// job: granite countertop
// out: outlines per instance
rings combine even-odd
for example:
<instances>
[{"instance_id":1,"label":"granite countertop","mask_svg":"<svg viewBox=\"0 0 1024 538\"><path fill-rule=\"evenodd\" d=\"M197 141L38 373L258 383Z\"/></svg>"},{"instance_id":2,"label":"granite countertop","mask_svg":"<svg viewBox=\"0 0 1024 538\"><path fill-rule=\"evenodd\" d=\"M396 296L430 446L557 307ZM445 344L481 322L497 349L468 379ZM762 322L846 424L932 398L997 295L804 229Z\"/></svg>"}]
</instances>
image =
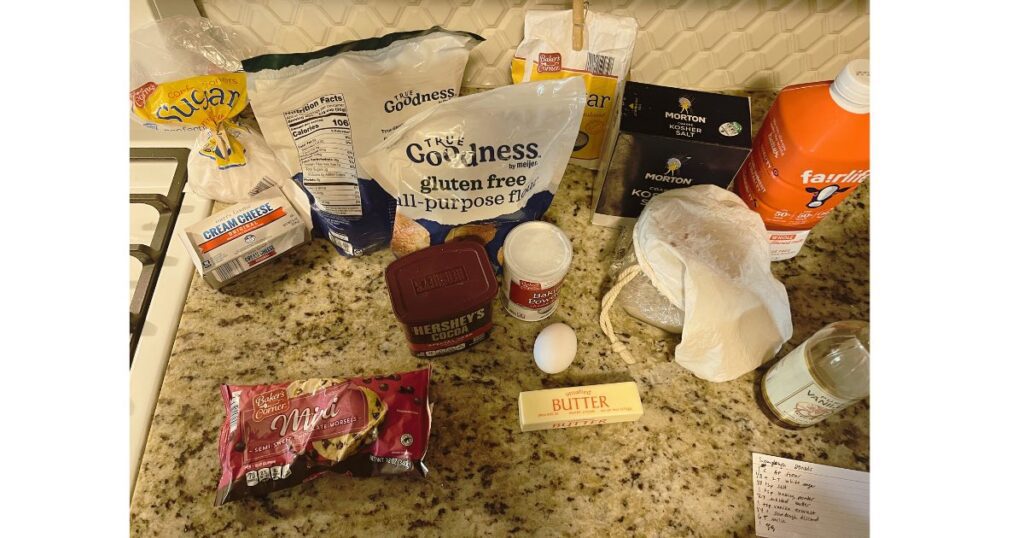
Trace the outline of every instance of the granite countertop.
<instances>
[{"instance_id":1,"label":"granite countertop","mask_svg":"<svg viewBox=\"0 0 1024 538\"><path fill-rule=\"evenodd\" d=\"M349 376L410 370L428 364L409 355L403 334L391 311L382 271L394 257L388 250L355 260L342 257L321 238L218 293L194 277L161 390L131 506L131 529L138 536L280 535L284 536L429 535L505 535L519 531L539 536L644 535L753 536L751 451L861 470L869 469L868 402L862 402L814 427L794 432L772 425L756 405L753 393L756 371L726 384L703 381L671 361L678 337L641 323L615 307L612 319L638 362L628 366L612 353L597 321L618 230L589 225L593 173L570 165L546 219L558 225L572 238L575 255L556 313L548 322L528 323L510 318L495 301L493 337L468 351L434 360L431 395L434 405L427 478L350 478L332 475L259 499L247 499L214 509L213 502L219 474L217 439L224 414L218 387L225 382L248 384L309 377ZM799 257L772 265L789 292L795 333L783 354L831 321L868 318L868 185L864 185L814 230ZM526 433L518 431L517 398L519 391L626 380L639 383L645 414L639 422ZM545 375L532 364L532 341L543 325L563 320L577 330L580 351L572 367L561 375ZM755 126L774 95L752 93Z\"/></svg>"}]
</instances>

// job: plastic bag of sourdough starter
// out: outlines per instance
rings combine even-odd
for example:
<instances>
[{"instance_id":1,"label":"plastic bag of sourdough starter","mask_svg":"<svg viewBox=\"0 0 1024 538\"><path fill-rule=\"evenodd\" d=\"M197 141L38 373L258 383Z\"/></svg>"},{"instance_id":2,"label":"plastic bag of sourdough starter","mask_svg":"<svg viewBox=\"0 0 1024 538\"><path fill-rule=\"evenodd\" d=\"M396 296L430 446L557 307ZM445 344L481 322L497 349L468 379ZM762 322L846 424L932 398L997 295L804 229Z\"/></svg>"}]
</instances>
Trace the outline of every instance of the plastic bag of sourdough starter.
<instances>
[{"instance_id":1,"label":"plastic bag of sourdough starter","mask_svg":"<svg viewBox=\"0 0 1024 538\"><path fill-rule=\"evenodd\" d=\"M587 106L573 150L571 163L597 170L605 141L609 134L631 61L638 28L637 21L632 17L617 16L588 10L586 14L582 50L574 51L572 44L572 11L527 11L524 26L524 38L517 49L511 65L512 78L515 83L580 76L584 79L587 89Z\"/></svg>"},{"instance_id":2,"label":"plastic bag of sourdough starter","mask_svg":"<svg viewBox=\"0 0 1024 538\"><path fill-rule=\"evenodd\" d=\"M484 39L472 33L448 31L436 26L428 30L394 33L375 38L347 42L309 53L263 55L243 61L254 111L264 136L291 176L308 193L316 232L331 241L339 252L354 257L384 245L390 240L395 202L361 166L359 156L384 139L410 117L458 95L469 52Z\"/></svg>"},{"instance_id":3,"label":"plastic bag of sourdough starter","mask_svg":"<svg viewBox=\"0 0 1024 538\"><path fill-rule=\"evenodd\" d=\"M627 293L627 286L643 275L661 295L651 296L642 284L631 293L645 293L645 300L632 300L642 320L661 319L670 308L681 312L682 338L675 350L675 361L702 379L719 382L732 380L753 370L772 357L793 334L786 288L772 274L763 221L735 194L713 185L700 185L665 192L651 198L639 218L632 232L632 247L603 300L600 322L615 351L631 364L633 358L615 335L608 311L620 293Z\"/></svg>"},{"instance_id":4,"label":"plastic bag of sourdough starter","mask_svg":"<svg viewBox=\"0 0 1024 538\"><path fill-rule=\"evenodd\" d=\"M296 486L330 472L359 477L404 474L426 475L425 459L431 426L429 392L430 368L395 374L348 378L317 378L262 385L222 385L221 390L225 413L219 440L221 473L214 505Z\"/></svg>"},{"instance_id":5,"label":"plastic bag of sourdough starter","mask_svg":"<svg viewBox=\"0 0 1024 538\"><path fill-rule=\"evenodd\" d=\"M624 285L615 300L623 310L633 317L672 333L681 334L683 325L683 311L672 304L654 285L647 275L641 271ZM628 268L637 265L637 259L633 246L634 223L626 223L621 230L608 271L613 277Z\"/></svg>"},{"instance_id":6,"label":"plastic bag of sourdough starter","mask_svg":"<svg viewBox=\"0 0 1024 538\"><path fill-rule=\"evenodd\" d=\"M484 245L492 262L499 267L503 264L502 246L509 231L522 222L539 219L550 205L566 167L583 112L585 95L583 79L574 78L508 86L451 100L411 118L385 141L364 155L362 163L398 201L391 247L397 256L452 240L476 240Z\"/></svg>"},{"instance_id":7,"label":"plastic bag of sourdough starter","mask_svg":"<svg viewBox=\"0 0 1024 538\"><path fill-rule=\"evenodd\" d=\"M158 20L131 33L131 99L132 117L147 127L167 131L196 130L197 139L187 163L190 188L200 196L234 204L246 201L261 184L283 184L288 176L258 132L235 122L235 118L247 105L246 79L241 71L241 60L251 52L240 36L225 30L202 18L177 16Z\"/></svg>"}]
</instances>

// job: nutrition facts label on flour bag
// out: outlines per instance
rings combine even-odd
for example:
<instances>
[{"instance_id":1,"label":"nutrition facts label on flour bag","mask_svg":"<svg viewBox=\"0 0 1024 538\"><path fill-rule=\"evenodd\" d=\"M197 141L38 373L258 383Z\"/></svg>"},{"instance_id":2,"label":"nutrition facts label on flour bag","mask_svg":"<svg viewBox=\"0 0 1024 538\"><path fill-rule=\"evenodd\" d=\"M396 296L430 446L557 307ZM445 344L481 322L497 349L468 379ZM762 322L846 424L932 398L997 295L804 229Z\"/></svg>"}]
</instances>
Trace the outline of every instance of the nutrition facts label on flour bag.
<instances>
[{"instance_id":1,"label":"nutrition facts label on flour bag","mask_svg":"<svg viewBox=\"0 0 1024 538\"><path fill-rule=\"evenodd\" d=\"M350 123L344 96L340 94L322 96L297 109L285 112L284 116L296 145L303 174L303 184L315 198L316 204L329 213L341 216L361 216L362 212Z\"/></svg>"}]
</instances>

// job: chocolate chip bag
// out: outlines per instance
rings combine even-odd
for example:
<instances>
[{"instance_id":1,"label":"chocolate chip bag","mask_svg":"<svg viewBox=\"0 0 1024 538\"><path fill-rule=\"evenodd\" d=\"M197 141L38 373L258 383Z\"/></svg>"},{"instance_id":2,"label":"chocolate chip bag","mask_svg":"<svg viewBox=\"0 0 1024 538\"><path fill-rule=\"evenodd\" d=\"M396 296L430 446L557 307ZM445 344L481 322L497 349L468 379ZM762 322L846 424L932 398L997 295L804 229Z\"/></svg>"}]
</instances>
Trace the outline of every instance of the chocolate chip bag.
<instances>
[{"instance_id":1,"label":"chocolate chip bag","mask_svg":"<svg viewBox=\"0 0 1024 538\"><path fill-rule=\"evenodd\" d=\"M329 472L359 476L406 474L426 475L427 469L423 462L428 443L431 423L428 397L430 368L382 376L350 378L317 378L264 385L223 385L221 389L225 410L219 445L222 472L214 505L291 487Z\"/></svg>"},{"instance_id":2,"label":"chocolate chip bag","mask_svg":"<svg viewBox=\"0 0 1024 538\"><path fill-rule=\"evenodd\" d=\"M308 53L262 55L241 62L248 76L248 89L252 107L267 142L295 180L309 196L316 234L330 240L338 251L347 256L359 256L389 243L395 202L359 164L358 158L415 114L457 96L471 49L484 39L474 34L435 27L426 30L394 33L380 37L347 42Z\"/></svg>"},{"instance_id":3,"label":"chocolate chip bag","mask_svg":"<svg viewBox=\"0 0 1024 538\"><path fill-rule=\"evenodd\" d=\"M585 84L579 76L564 79L518 84L454 99L408 119L403 126L362 157L362 164L398 202L391 246L397 256L452 240L476 240L484 245L493 264L503 265L503 241L510 230L522 222L539 219L551 204L569 159L585 107Z\"/></svg>"}]
</instances>

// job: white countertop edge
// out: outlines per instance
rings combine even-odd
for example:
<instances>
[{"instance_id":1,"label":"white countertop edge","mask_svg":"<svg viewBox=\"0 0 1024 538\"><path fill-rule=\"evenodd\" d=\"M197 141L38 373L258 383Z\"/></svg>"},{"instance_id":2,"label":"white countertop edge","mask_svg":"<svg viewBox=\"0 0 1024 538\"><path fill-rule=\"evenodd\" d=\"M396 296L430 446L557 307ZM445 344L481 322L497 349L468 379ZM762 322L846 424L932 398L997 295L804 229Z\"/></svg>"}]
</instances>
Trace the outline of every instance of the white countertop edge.
<instances>
[{"instance_id":1,"label":"white countertop edge","mask_svg":"<svg viewBox=\"0 0 1024 538\"><path fill-rule=\"evenodd\" d=\"M130 371L130 495L134 495L134 488L147 439L151 420L164 377L164 373L176 336L183 308L196 270L184 246L178 237L179 230L211 214L213 202L190 192L186 189L183 211L175 224L165 260L150 305L159 305L149 311ZM147 335L147 327L157 322L165 329ZM175 260L174 265L167 265L166 260Z\"/></svg>"}]
</instances>

